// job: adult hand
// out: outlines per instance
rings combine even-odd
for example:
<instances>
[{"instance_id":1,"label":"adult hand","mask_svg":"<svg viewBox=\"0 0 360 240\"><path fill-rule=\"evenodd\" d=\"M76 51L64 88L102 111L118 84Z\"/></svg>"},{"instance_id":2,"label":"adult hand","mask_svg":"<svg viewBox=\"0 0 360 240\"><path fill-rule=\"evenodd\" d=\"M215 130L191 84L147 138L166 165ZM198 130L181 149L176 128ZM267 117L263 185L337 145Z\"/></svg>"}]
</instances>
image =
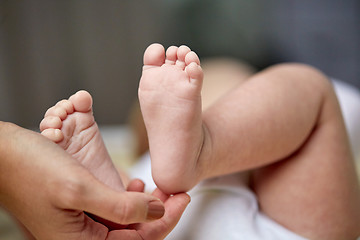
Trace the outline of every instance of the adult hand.
<instances>
[{"instance_id":1,"label":"adult hand","mask_svg":"<svg viewBox=\"0 0 360 240\"><path fill-rule=\"evenodd\" d=\"M74 159L59 147L39 134L19 127L13 124L0 122L0 203L6 208L33 234L36 239L73 240L137 239L140 235L145 239L159 239L168 233L176 224L189 200L187 195L182 194L168 198L157 192L152 195L139 192L116 192L100 182ZM163 206L158 197L165 201L166 213L162 219L149 223L139 224L136 229L124 229L109 232L108 228L90 218L85 212L93 214L116 223L128 225L132 223L147 222L161 217L163 213ZM134 234L139 231L142 235Z\"/></svg>"},{"instance_id":2,"label":"adult hand","mask_svg":"<svg viewBox=\"0 0 360 240\"><path fill-rule=\"evenodd\" d=\"M108 239L111 240L128 239L135 240L157 240L164 239L176 225L189 202L190 202L190 198L186 193L181 193L171 196L165 194L158 189L157 189L151 194L156 197L162 200L165 204L165 214L161 219L151 222L128 225L127 231L121 230L115 230L110 232ZM135 180L130 183L127 190L132 191L142 192L144 189L144 183L138 180Z\"/></svg>"}]
</instances>

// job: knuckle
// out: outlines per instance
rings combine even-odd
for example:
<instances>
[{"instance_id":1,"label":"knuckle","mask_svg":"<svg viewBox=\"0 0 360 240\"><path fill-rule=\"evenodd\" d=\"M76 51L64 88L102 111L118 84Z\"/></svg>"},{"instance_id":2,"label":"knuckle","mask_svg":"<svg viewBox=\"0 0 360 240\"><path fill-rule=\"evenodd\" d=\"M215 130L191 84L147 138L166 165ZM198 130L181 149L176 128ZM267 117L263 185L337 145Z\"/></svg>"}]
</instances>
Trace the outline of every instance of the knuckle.
<instances>
[{"instance_id":1,"label":"knuckle","mask_svg":"<svg viewBox=\"0 0 360 240\"><path fill-rule=\"evenodd\" d=\"M113 211L115 212L118 219L119 223L127 223L130 219L132 216L132 210L130 205L125 201L126 202L119 202L115 207L117 208Z\"/></svg>"},{"instance_id":2,"label":"knuckle","mask_svg":"<svg viewBox=\"0 0 360 240\"><path fill-rule=\"evenodd\" d=\"M127 224L135 222L137 217L137 209L131 201L119 201L115 206L114 212L116 213L118 223Z\"/></svg>"}]
</instances>

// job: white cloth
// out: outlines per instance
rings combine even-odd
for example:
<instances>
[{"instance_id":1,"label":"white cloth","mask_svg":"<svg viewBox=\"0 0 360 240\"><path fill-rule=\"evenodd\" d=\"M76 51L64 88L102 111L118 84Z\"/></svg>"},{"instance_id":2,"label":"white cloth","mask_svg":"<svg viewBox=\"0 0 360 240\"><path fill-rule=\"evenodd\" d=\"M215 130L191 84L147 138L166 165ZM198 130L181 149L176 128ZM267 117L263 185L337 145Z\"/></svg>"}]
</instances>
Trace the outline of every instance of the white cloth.
<instances>
[{"instance_id":1,"label":"white cloth","mask_svg":"<svg viewBox=\"0 0 360 240\"><path fill-rule=\"evenodd\" d=\"M188 193L191 197L191 201L176 227L169 235L166 239L169 240L237 240L304 240L306 239L293 233L275 222L259 211L256 197L252 191L245 186L243 178L241 174L234 174L207 180L201 183ZM145 154L131 170L130 174L132 178L140 178L146 183L146 191L151 192L156 188L151 176L150 163L150 158L149 154Z\"/></svg>"},{"instance_id":2,"label":"white cloth","mask_svg":"<svg viewBox=\"0 0 360 240\"><path fill-rule=\"evenodd\" d=\"M360 90L346 83L337 80L333 80L333 84L341 107L348 133L353 152L358 162L360 161Z\"/></svg>"},{"instance_id":3,"label":"white cloth","mask_svg":"<svg viewBox=\"0 0 360 240\"><path fill-rule=\"evenodd\" d=\"M265 215L259 210L257 199L254 193L247 187L241 174L234 174L207 180L201 183L189 192L192 199L178 224L166 239L169 240L220 240L224 239L229 240L304 240L306 239L292 232L274 221ZM359 156L360 144L360 92L346 84L334 80L335 89L337 93L355 155ZM143 158L131 169L130 174L133 178L137 177L143 180L146 184L146 191L151 191L156 188L151 176L149 155L145 154Z\"/></svg>"},{"instance_id":4,"label":"white cloth","mask_svg":"<svg viewBox=\"0 0 360 240\"><path fill-rule=\"evenodd\" d=\"M210 240L265 240L304 240L305 238L301 237L281 226L259 211L256 197L253 192L246 187L238 174L234 174L205 181L190 192L191 202L184 214L179 223L166 239L171 240L201 240L205 239Z\"/></svg>"}]
</instances>

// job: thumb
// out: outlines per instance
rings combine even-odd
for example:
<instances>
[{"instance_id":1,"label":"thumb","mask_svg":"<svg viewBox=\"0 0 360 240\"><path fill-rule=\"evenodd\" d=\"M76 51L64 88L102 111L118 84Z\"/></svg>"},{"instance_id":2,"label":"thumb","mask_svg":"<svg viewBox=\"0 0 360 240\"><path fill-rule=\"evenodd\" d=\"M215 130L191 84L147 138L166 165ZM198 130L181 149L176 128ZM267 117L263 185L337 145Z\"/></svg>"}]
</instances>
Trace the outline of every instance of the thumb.
<instances>
[{"instance_id":1,"label":"thumb","mask_svg":"<svg viewBox=\"0 0 360 240\"><path fill-rule=\"evenodd\" d=\"M120 192L113 190L96 179L92 176L89 177L93 179L86 180L81 188L81 194L78 194L78 199L74 201L73 206L68 206L72 209L75 209L85 211L100 217L119 224L128 224L144 222L161 218L165 212L164 204L157 198L149 194L137 192Z\"/></svg>"}]
</instances>

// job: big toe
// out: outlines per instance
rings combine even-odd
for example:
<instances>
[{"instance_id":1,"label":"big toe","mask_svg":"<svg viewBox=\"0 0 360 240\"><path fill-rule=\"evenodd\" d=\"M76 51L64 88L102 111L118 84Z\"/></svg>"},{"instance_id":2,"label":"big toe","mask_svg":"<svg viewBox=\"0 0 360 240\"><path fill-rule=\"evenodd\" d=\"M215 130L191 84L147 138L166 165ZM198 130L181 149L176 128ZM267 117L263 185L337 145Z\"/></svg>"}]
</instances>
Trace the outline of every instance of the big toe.
<instances>
[{"instance_id":1,"label":"big toe","mask_svg":"<svg viewBox=\"0 0 360 240\"><path fill-rule=\"evenodd\" d=\"M87 112L91 110L92 108L92 98L90 94L86 91L82 90L80 90L69 98L69 100L73 103L75 111L82 112Z\"/></svg>"},{"instance_id":2,"label":"big toe","mask_svg":"<svg viewBox=\"0 0 360 240\"><path fill-rule=\"evenodd\" d=\"M165 51L164 47L160 44L155 43L153 44L152 44L145 50L144 57L143 61L145 66L147 65L154 66L161 66L165 61Z\"/></svg>"}]
</instances>

